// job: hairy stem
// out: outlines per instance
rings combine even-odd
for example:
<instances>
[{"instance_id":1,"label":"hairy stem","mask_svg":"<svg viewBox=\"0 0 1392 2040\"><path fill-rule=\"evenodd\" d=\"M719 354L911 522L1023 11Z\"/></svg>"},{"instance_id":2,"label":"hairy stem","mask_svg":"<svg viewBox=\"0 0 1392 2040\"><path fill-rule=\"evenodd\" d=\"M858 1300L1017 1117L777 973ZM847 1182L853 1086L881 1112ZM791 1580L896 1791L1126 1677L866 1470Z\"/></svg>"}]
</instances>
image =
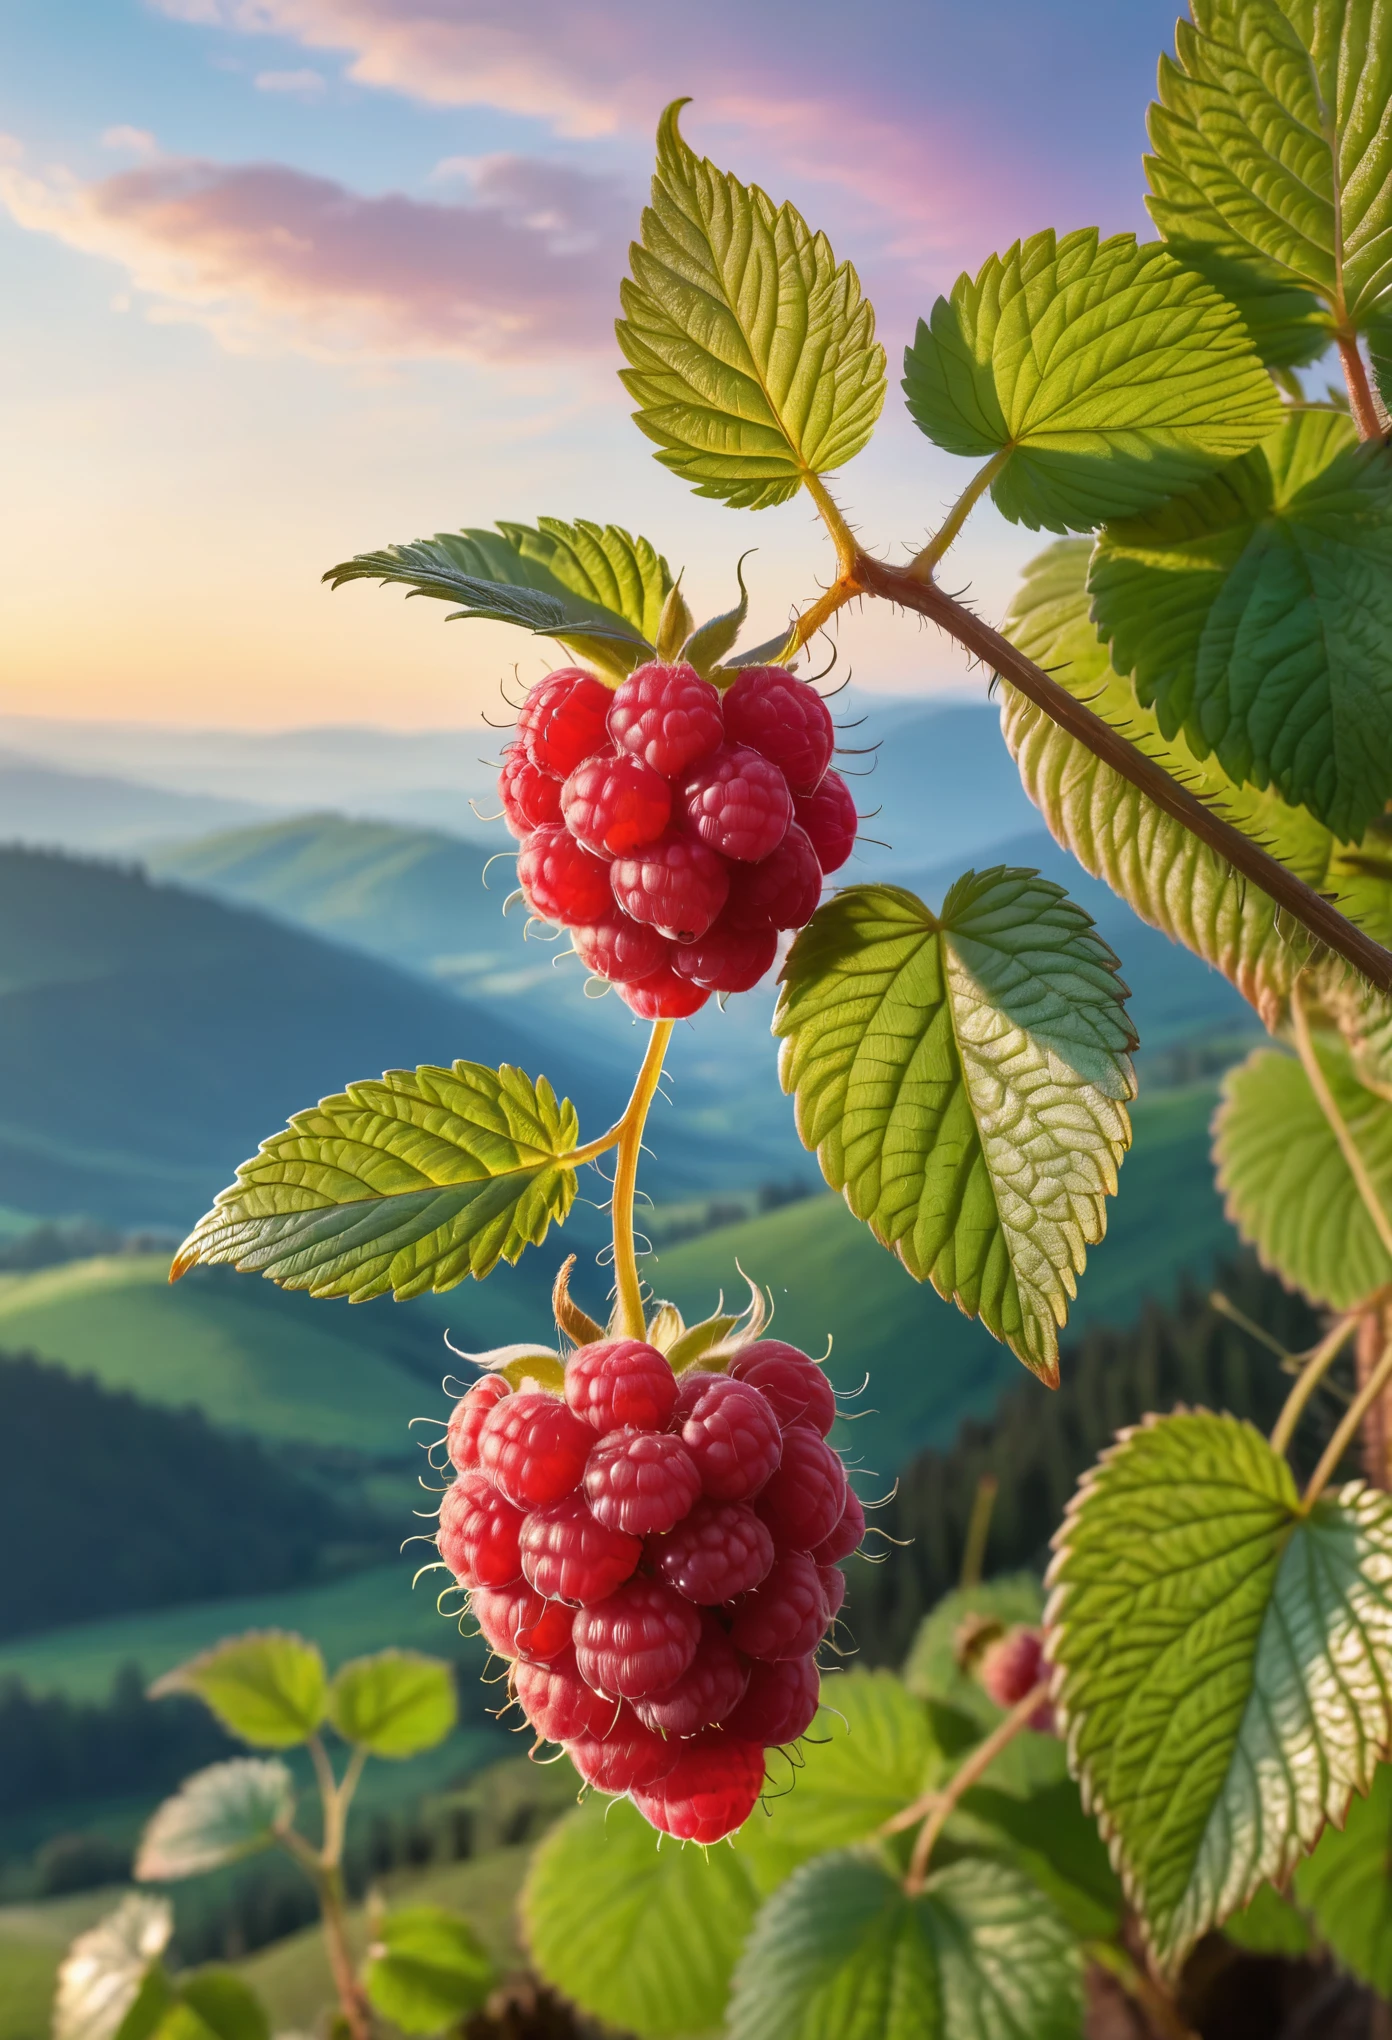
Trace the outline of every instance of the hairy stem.
<instances>
[{"instance_id":1,"label":"hairy stem","mask_svg":"<svg viewBox=\"0 0 1392 2040\"><path fill-rule=\"evenodd\" d=\"M1336 1429L1309 1482L1302 1498L1302 1511L1307 1513L1324 1490L1367 1413L1392 1379L1392 1342L1389 1342L1382 1356Z\"/></svg>"},{"instance_id":2,"label":"hairy stem","mask_svg":"<svg viewBox=\"0 0 1392 2040\"><path fill-rule=\"evenodd\" d=\"M932 1852L949 1818L964 1795L977 1784L1003 1750L1027 1727L1032 1715L1049 1696L1049 1679L1042 1679L973 1751L944 1788L926 1793L886 1824L882 1832L887 1834L902 1831L923 1820L904 1881L904 1891L911 1897L919 1894L925 1884Z\"/></svg>"},{"instance_id":3,"label":"hairy stem","mask_svg":"<svg viewBox=\"0 0 1392 2040\"><path fill-rule=\"evenodd\" d=\"M611 1210L619 1332L624 1336L642 1339L645 1329L645 1315L633 1231L633 1217L637 1172L644 1127L662 1072L663 1061L674 1023L670 1020L654 1022L647 1050L620 1130Z\"/></svg>"},{"instance_id":4,"label":"hairy stem","mask_svg":"<svg viewBox=\"0 0 1392 2040\"><path fill-rule=\"evenodd\" d=\"M804 472L803 481L831 537L836 550L840 573L843 578L855 562L859 551L857 542L839 507L819 476L811 472Z\"/></svg>"},{"instance_id":5,"label":"hairy stem","mask_svg":"<svg viewBox=\"0 0 1392 2040\"><path fill-rule=\"evenodd\" d=\"M1288 1396L1270 1436L1271 1447L1278 1455L1286 1452L1306 1406L1330 1367L1345 1347L1359 1321L1359 1313L1352 1313L1342 1318L1316 1347L1302 1369Z\"/></svg>"},{"instance_id":6,"label":"hairy stem","mask_svg":"<svg viewBox=\"0 0 1392 2040\"><path fill-rule=\"evenodd\" d=\"M928 543L913 559L905 571L924 582L930 580L935 569L956 539L972 510L994 480L1014 450L1012 446L1003 447L981 468L964 489L941 526Z\"/></svg>"},{"instance_id":7,"label":"hairy stem","mask_svg":"<svg viewBox=\"0 0 1392 2040\"><path fill-rule=\"evenodd\" d=\"M1380 417L1367 368L1355 337L1347 336L1339 339L1337 344L1349 397L1352 416L1361 439L1366 440L1384 437L1386 429Z\"/></svg>"},{"instance_id":8,"label":"hairy stem","mask_svg":"<svg viewBox=\"0 0 1392 2040\"><path fill-rule=\"evenodd\" d=\"M1084 1944L1084 1952L1092 1962L1112 1975L1144 2015L1155 2032L1166 2040L1199 2040L1194 2031L1183 2019L1174 2004L1156 1985L1125 1949L1115 1942L1094 1941Z\"/></svg>"},{"instance_id":9,"label":"hairy stem","mask_svg":"<svg viewBox=\"0 0 1392 2040\"><path fill-rule=\"evenodd\" d=\"M1334 1134L1343 1157L1385 1252L1392 1258L1392 1224L1363 1157L1333 1095L1328 1079L1315 1050L1301 988L1301 979L1297 977L1291 988L1291 1019L1296 1046L1305 1073L1326 1120Z\"/></svg>"}]
</instances>

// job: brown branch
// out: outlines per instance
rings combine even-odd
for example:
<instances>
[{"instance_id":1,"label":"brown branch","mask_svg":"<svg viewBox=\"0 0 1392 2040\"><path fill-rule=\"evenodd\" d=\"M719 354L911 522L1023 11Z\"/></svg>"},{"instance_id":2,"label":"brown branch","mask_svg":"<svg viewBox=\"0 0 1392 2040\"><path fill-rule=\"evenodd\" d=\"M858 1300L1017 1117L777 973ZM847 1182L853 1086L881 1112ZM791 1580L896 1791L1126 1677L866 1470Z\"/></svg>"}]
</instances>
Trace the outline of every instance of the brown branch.
<instances>
[{"instance_id":1,"label":"brown branch","mask_svg":"<svg viewBox=\"0 0 1392 2040\"><path fill-rule=\"evenodd\" d=\"M1381 420L1366 366L1355 336L1341 336L1337 343L1350 400L1352 416L1361 439L1367 440L1385 437L1386 427Z\"/></svg>"}]
</instances>

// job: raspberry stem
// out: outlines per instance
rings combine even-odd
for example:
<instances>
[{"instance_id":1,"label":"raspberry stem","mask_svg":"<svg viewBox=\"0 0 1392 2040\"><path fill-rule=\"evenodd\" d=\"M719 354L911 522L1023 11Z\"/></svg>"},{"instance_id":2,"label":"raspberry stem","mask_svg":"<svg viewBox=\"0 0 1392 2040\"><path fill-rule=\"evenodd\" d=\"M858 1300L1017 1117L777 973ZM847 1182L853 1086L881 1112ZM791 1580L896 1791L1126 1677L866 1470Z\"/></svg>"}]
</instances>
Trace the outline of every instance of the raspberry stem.
<instances>
[{"instance_id":1,"label":"raspberry stem","mask_svg":"<svg viewBox=\"0 0 1392 2040\"><path fill-rule=\"evenodd\" d=\"M1341 1318L1308 1357L1291 1389L1269 1438L1274 1453L1283 1454L1288 1447L1304 1408L1328 1369L1339 1356L1358 1326L1359 1314L1355 1311Z\"/></svg>"},{"instance_id":2,"label":"raspberry stem","mask_svg":"<svg viewBox=\"0 0 1392 2040\"><path fill-rule=\"evenodd\" d=\"M1027 1727L1032 1715L1049 1696L1050 1682L1047 1677L1041 1680L976 1748L943 1789L927 1792L887 1823L881 1831L884 1835L900 1832L922 1821L904 1881L904 1892L912 1898L920 1894L926 1881L932 1850L961 1798L979 1781L1004 1748Z\"/></svg>"},{"instance_id":3,"label":"raspberry stem","mask_svg":"<svg viewBox=\"0 0 1392 2040\"><path fill-rule=\"evenodd\" d=\"M643 1339L646 1323L633 1231L633 1214L639 1156L646 1119L660 1080L665 1053L675 1022L666 1020L654 1022L649 1042L628 1106L618 1128L618 1152L611 1206L618 1323L616 1329L619 1336Z\"/></svg>"}]
</instances>

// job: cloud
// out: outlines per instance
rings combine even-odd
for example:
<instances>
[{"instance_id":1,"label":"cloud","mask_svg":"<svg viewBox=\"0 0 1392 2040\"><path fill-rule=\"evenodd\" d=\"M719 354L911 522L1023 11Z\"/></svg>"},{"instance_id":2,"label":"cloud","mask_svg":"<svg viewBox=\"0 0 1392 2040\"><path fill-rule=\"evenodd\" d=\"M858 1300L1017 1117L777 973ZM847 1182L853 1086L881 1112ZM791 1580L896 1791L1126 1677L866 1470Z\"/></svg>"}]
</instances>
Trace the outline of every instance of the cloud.
<instances>
[{"instance_id":1,"label":"cloud","mask_svg":"<svg viewBox=\"0 0 1392 2040\"><path fill-rule=\"evenodd\" d=\"M158 146L154 135L149 131L126 125L120 125L106 128L101 135L102 145L109 149L131 153L141 156L151 156L157 153Z\"/></svg>"},{"instance_id":2,"label":"cloud","mask_svg":"<svg viewBox=\"0 0 1392 2040\"><path fill-rule=\"evenodd\" d=\"M257 74L254 81L256 89L265 92L293 95L308 99L320 96L326 89L326 81L322 74L310 68L285 71L263 71Z\"/></svg>"}]
</instances>

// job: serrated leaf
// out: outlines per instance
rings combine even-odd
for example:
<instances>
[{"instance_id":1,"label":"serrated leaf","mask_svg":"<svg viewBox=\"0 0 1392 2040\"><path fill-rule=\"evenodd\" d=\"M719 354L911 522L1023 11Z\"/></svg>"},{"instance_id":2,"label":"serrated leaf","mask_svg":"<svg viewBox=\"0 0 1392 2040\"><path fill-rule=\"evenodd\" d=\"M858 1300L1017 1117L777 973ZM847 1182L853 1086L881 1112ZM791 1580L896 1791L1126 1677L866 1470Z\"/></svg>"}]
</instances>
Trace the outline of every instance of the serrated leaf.
<instances>
[{"instance_id":1,"label":"serrated leaf","mask_svg":"<svg viewBox=\"0 0 1392 2040\"><path fill-rule=\"evenodd\" d=\"M1002 730L1026 788L1057 840L1147 921L1224 973L1273 1030L1285 1021L1291 983L1311 962L1310 939L1263 892L1238 877L1229 864L1008 684L1001 685ZM1140 707L1129 681L1116 674L1089 618L1085 581L1090 550L1086 541L1066 541L1049 548L1029 566L1004 625L1013 642L1071 693L1322 894L1379 941L1392 945L1392 875L1385 852L1373 841L1346 851L1307 810L1289 807L1274 791L1233 786L1214 757L1198 758L1181 734L1165 739L1154 710ZM1321 979L1351 976L1335 959L1320 964Z\"/></svg>"},{"instance_id":2,"label":"serrated leaf","mask_svg":"<svg viewBox=\"0 0 1392 2040\"><path fill-rule=\"evenodd\" d=\"M754 1915L755 1897L743 1863L731 1849L690 1849L658 1836L629 1802L593 1799L552 1828L534 1855L520 1904L531 1961L542 1976L584 2011L645 2040L700 2034L720 2025L737 1956Z\"/></svg>"},{"instance_id":3,"label":"serrated leaf","mask_svg":"<svg viewBox=\"0 0 1392 2040\"><path fill-rule=\"evenodd\" d=\"M1357 1482L1322 1496L1305 1516L1289 1467L1249 1424L1198 1411L1153 1419L1126 1433L1085 1478L1055 1539L1049 1645L1070 1759L1159 1963L1173 1971L1201 1935L1248 1902L1264 1880L1282 1881L1328 1820L1343 1820L1352 1792L1365 1790L1392 1732L1385 1668L1392 1645L1392 1499Z\"/></svg>"},{"instance_id":4,"label":"serrated leaf","mask_svg":"<svg viewBox=\"0 0 1392 2040\"><path fill-rule=\"evenodd\" d=\"M293 1633L269 1629L222 1641L161 1677L149 1688L152 1699L189 1692L202 1700L230 1733L255 1746L284 1749L305 1741L324 1719L327 1676L318 1646Z\"/></svg>"},{"instance_id":5,"label":"serrated leaf","mask_svg":"<svg viewBox=\"0 0 1392 2040\"><path fill-rule=\"evenodd\" d=\"M730 2040L959 2040L1077 2040L1083 2017L1081 1960L1073 1937L1032 1885L1001 1864L964 1860L934 1874L920 1896L910 1899L888 1867L866 1856L844 1851L811 1862L764 1904L739 1967L730 2012Z\"/></svg>"},{"instance_id":6,"label":"serrated leaf","mask_svg":"<svg viewBox=\"0 0 1392 2040\"><path fill-rule=\"evenodd\" d=\"M791 205L776 206L757 186L746 186L693 153L678 132L679 100L661 118L651 204L643 213L640 242L631 249L632 278L623 282L619 342L629 366L620 376L638 406L635 421L660 450L655 457L704 496L756 510L796 495L805 478L841 467L867 444L885 399L885 356L874 338L874 316L850 264L837 264L824 234L814 234Z\"/></svg>"},{"instance_id":7,"label":"serrated leaf","mask_svg":"<svg viewBox=\"0 0 1392 2040\"><path fill-rule=\"evenodd\" d=\"M280 1759L246 1759L221 1762L192 1775L152 1816L141 1837L133 1874L141 1881L173 1881L227 1865L269 1846L290 1820L294 1802L291 1774Z\"/></svg>"},{"instance_id":8,"label":"serrated leaf","mask_svg":"<svg viewBox=\"0 0 1392 2040\"><path fill-rule=\"evenodd\" d=\"M1202 274L1237 310L1253 347L1264 364L1273 369L1288 369L1312 363L1329 348L1329 318L1316 295L1294 283L1287 273L1263 258L1243 250L1167 239L1167 244L1178 260Z\"/></svg>"},{"instance_id":9,"label":"serrated leaf","mask_svg":"<svg viewBox=\"0 0 1392 2040\"><path fill-rule=\"evenodd\" d=\"M1343 1311L1355 1307L1392 1280L1392 1266L1339 1145L1301 1064L1289 1055L1261 1047L1227 1075L1214 1125L1216 1176L1228 1217L1266 1265L1315 1301ZM1313 1049L1347 1129L1387 1210L1392 1213L1392 1104L1359 1084L1349 1053L1336 1037L1322 1032L1314 1037Z\"/></svg>"},{"instance_id":10,"label":"serrated leaf","mask_svg":"<svg viewBox=\"0 0 1392 2040\"><path fill-rule=\"evenodd\" d=\"M147 1977L167 1947L173 1931L172 1908L167 1900L134 1893L123 1899L113 1912L73 1941L58 1971L52 2030L53 2040L113 2040L139 1998Z\"/></svg>"},{"instance_id":11,"label":"serrated leaf","mask_svg":"<svg viewBox=\"0 0 1392 2040\"><path fill-rule=\"evenodd\" d=\"M1288 802L1304 804L1344 840L1356 839L1382 810L1392 787L1392 671L1384 649L1392 637L1392 455L1378 444L1360 444L1351 421L1336 413L1307 411L1291 418L1263 445L1188 495L1177 497L1145 517L1114 522L1102 534L1088 575L1094 618L1118 670L1131 674L1140 703L1155 706L1163 735L1182 732L1198 756L1213 752L1230 780L1276 789Z\"/></svg>"},{"instance_id":12,"label":"serrated leaf","mask_svg":"<svg viewBox=\"0 0 1392 2040\"><path fill-rule=\"evenodd\" d=\"M1392 1997L1392 1764L1377 1767L1368 1797L1353 1800L1342 1828L1329 1827L1310 1857L1297 1867L1293 1884L1298 1901L1310 1911L1320 1936L1341 1962L1384 1998Z\"/></svg>"},{"instance_id":13,"label":"serrated leaf","mask_svg":"<svg viewBox=\"0 0 1392 2040\"><path fill-rule=\"evenodd\" d=\"M823 904L794 942L783 971L773 1031L784 1039L779 1071L785 1089L796 1094L799 1135L817 1154L826 1179L912 1273L977 1317L1046 1382L1057 1380L1057 1337L1090 1246L1104 1236L1105 1208L1131 1135L1125 1101L1135 1093L1129 1053L1135 1042L1114 955L1062 889L1032 872L1001 867L957 880L936 917L912 893L889 886L854 886Z\"/></svg>"},{"instance_id":14,"label":"serrated leaf","mask_svg":"<svg viewBox=\"0 0 1392 2040\"><path fill-rule=\"evenodd\" d=\"M225 1969L206 1969L180 1980L180 2001L193 2012L216 2040L270 2040L270 2022L265 2009L250 1988L232 1971Z\"/></svg>"},{"instance_id":15,"label":"serrated leaf","mask_svg":"<svg viewBox=\"0 0 1392 2040\"><path fill-rule=\"evenodd\" d=\"M171 1272L175 1279L196 1263L225 1263L265 1275L287 1288L360 1302L390 1290L399 1300L448 1288L469 1275L483 1279L501 1259L512 1262L568 1214L576 1192L576 1172L562 1160L578 1143L578 1121L570 1101L558 1102L549 1084L504 1064L499 1071L461 1060L448 1069L426 1066L355 1084L291 1120L289 1128L265 1142L181 1247Z\"/></svg>"},{"instance_id":16,"label":"serrated leaf","mask_svg":"<svg viewBox=\"0 0 1392 2040\"><path fill-rule=\"evenodd\" d=\"M453 1730L459 1714L454 1674L447 1662L412 1651L391 1649L344 1664L335 1675L327 1694L327 1717L342 1738L362 1746L378 1757L405 1759L437 1745Z\"/></svg>"},{"instance_id":17,"label":"serrated leaf","mask_svg":"<svg viewBox=\"0 0 1392 2040\"><path fill-rule=\"evenodd\" d=\"M1256 255L1320 296L1334 326L1360 327L1392 281L1392 127L1385 112L1392 97L1392 45L1384 0L1193 0L1192 19L1177 26L1177 62L1164 56L1160 65L1159 103L1150 108L1149 211L1167 238Z\"/></svg>"},{"instance_id":18,"label":"serrated leaf","mask_svg":"<svg viewBox=\"0 0 1392 2040\"><path fill-rule=\"evenodd\" d=\"M904 390L913 419L930 439L952 453L1001 458L990 491L1002 514L1031 528L1089 531L1104 519L1150 507L1256 444L1279 421L1279 403L1235 308L1157 242L1139 246L1130 234L1103 240L1090 228L1059 238L1047 230L988 260L974 280L963 274L949 299L939 298L905 355Z\"/></svg>"},{"instance_id":19,"label":"serrated leaf","mask_svg":"<svg viewBox=\"0 0 1392 2040\"><path fill-rule=\"evenodd\" d=\"M481 2006L496 1980L496 1967L467 1921L438 1907L424 1906L393 1910L376 1921L362 1979L373 2008L406 2034L430 2034L457 2025Z\"/></svg>"}]
</instances>

